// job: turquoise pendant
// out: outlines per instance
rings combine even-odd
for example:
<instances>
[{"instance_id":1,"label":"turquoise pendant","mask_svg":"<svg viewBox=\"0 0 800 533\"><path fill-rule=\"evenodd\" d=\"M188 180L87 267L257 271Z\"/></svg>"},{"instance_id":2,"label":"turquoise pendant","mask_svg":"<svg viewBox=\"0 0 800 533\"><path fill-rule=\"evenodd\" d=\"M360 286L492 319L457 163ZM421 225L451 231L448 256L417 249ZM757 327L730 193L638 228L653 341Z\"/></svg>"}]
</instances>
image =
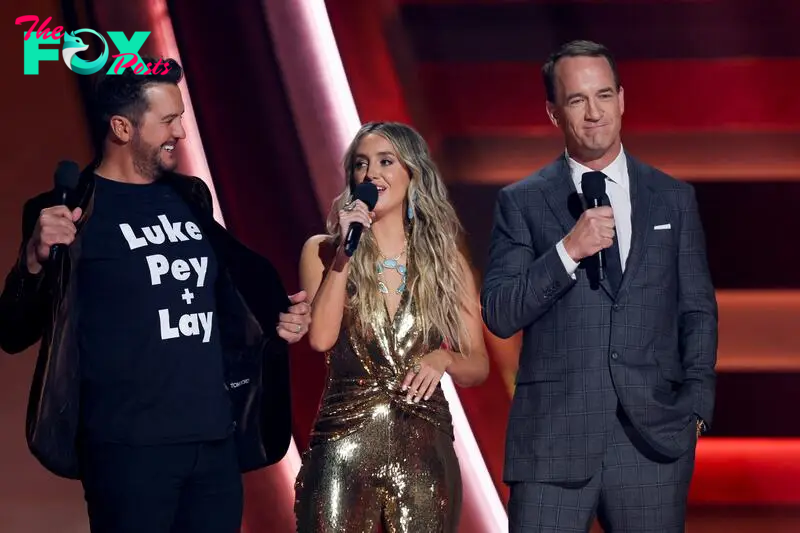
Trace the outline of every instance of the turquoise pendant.
<instances>
[{"instance_id":1,"label":"turquoise pendant","mask_svg":"<svg viewBox=\"0 0 800 533\"><path fill-rule=\"evenodd\" d=\"M376 264L376 272L379 277L383 274L385 268L394 269L401 275L401 283L395 291L397 294L401 294L406 290L407 270L406 266L399 263L397 259L385 259L381 262L380 260ZM383 294L388 294L389 292L388 288L384 282L380 279L378 281L378 289Z\"/></svg>"}]
</instances>

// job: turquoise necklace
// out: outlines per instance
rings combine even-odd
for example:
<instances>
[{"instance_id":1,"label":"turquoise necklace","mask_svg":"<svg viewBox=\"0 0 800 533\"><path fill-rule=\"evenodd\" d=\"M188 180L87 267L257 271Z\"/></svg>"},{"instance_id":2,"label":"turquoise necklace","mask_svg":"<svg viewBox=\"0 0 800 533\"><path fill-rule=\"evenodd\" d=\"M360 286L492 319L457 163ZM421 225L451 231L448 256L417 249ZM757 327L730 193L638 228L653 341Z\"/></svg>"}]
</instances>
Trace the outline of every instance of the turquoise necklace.
<instances>
[{"instance_id":1,"label":"turquoise necklace","mask_svg":"<svg viewBox=\"0 0 800 533\"><path fill-rule=\"evenodd\" d=\"M376 263L376 271L378 279L378 288L381 293L388 294L389 290L385 282L383 274L385 269L392 269L397 271L401 277L401 282L395 291L398 294L402 294L406 287L407 273L407 269L405 265L399 263L400 258L406 253L406 242L401 252L393 258L387 258L381 254L381 260Z\"/></svg>"}]
</instances>

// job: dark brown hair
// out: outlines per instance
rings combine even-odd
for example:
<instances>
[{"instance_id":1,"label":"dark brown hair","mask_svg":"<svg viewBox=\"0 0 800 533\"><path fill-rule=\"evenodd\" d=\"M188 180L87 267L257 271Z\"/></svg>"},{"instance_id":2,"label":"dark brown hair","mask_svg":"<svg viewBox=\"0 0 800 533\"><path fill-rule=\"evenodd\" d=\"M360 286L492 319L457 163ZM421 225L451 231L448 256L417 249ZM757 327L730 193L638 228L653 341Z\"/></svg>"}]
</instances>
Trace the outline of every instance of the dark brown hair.
<instances>
[{"instance_id":1,"label":"dark brown hair","mask_svg":"<svg viewBox=\"0 0 800 533\"><path fill-rule=\"evenodd\" d=\"M125 116L137 127L142 115L148 110L148 102L145 91L150 85L162 83L178 85L183 77L183 68L172 58L161 59L158 71L155 70L158 63L157 59L147 56L140 56L141 62L152 65L152 70L140 70L141 74L136 74L133 68L127 68L119 74L112 74L102 73L96 80L95 92L93 104L93 118L96 122L99 136L97 140L99 150L102 146L102 140L108 132L110 118L115 115Z\"/></svg>"},{"instance_id":2,"label":"dark brown hair","mask_svg":"<svg viewBox=\"0 0 800 533\"><path fill-rule=\"evenodd\" d=\"M556 99L555 92L555 68L558 61L563 58L568 57L604 57L608 62L613 73L617 91L620 87L620 80L615 59L609 50L601 44L585 40L575 40L564 45L555 52L550 55L542 68L542 75L546 93L547 100L554 104Z\"/></svg>"}]
</instances>

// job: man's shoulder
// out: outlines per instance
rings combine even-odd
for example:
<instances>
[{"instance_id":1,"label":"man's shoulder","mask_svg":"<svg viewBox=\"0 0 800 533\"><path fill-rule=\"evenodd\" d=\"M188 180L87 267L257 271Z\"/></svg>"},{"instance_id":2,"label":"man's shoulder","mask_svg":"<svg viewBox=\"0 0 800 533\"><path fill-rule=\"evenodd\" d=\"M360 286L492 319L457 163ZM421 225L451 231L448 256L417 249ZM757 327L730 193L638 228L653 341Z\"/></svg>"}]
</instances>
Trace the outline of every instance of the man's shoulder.
<instances>
[{"instance_id":1,"label":"man's shoulder","mask_svg":"<svg viewBox=\"0 0 800 533\"><path fill-rule=\"evenodd\" d=\"M689 183L676 178L660 169L644 162L629 154L627 156L629 166L633 166L637 174L645 179L648 186L652 189L659 191L675 191L687 193L693 191L693 186ZM631 169L629 167L629 174Z\"/></svg>"},{"instance_id":2,"label":"man's shoulder","mask_svg":"<svg viewBox=\"0 0 800 533\"><path fill-rule=\"evenodd\" d=\"M54 194L53 190L48 190L50 191L41 192L30 198L24 203L24 211L27 212L30 210L36 210L37 212L54 204Z\"/></svg>"},{"instance_id":3,"label":"man's shoulder","mask_svg":"<svg viewBox=\"0 0 800 533\"><path fill-rule=\"evenodd\" d=\"M41 192L25 201L22 212L23 222L24 226L28 226L35 223L41 211L54 205L55 205L54 196L54 191L52 190Z\"/></svg>"},{"instance_id":4,"label":"man's shoulder","mask_svg":"<svg viewBox=\"0 0 800 533\"><path fill-rule=\"evenodd\" d=\"M27 220L32 217L36 220L42 210L57 205L61 203L56 195L55 185L50 188L37 193L33 196L28 198L23 205L23 219ZM73 189L67 191L67 204L71 207L75 207L79 205L83 195L93 182L94 172L95 166L91 164L84 167L80 172L79 178Z\"/></svg>"},{"instance_id":5,"label":"man's shoulder","mask_svg":"<svg viewBox=\"0 0 800 533\"><path fill-rule=\"evenodd\" d=\"M164 176L168 181L181 192L185 193L184 196L188 196L192 200L199 202L204 209L213 210L213 201L210 188L202 178L195 176L174 172L169 172Z\"/></svg>"},{"instance_id":6,"label":"man's shoulder","mask_svg":"<svg viewBox=\"0 0 800 533\"><path fill-rule=\"evenodd\" d=\"M196 176L174 172L174 171L166 174L169 180L173 180L178 183L187 184L194 187L201 187L208 191L208 186L202 178Z\"/></svg>"},{"instance_id":7,"label":"man's shoulder","mask_svg":"<svg viewBox=\"0 0 800 533\"><path fill-rule=\"evenodd\" d=\"M563 162L563 158L558 158L549 164L534 171L517 181L502 187L500 191L501 196L510 195L514 196L538 192L550 187L554 179L558 179Z\"/></svg>"},{"instance_id":8,"label":"man's shoulder","mask_svg":"<svg viewBox=\"0 0 800 533\"><path fill-rule=\"evenodd\" d=\"M682 210L689 208L695 201L695 187L690 183L682 180L671 175L660 169L636 159L628 155L629 174L632 172L630 166L633 165L638 179L642 179L649 189L659 196L665 203L673 209Z\"/></svg>"}]
</instances>

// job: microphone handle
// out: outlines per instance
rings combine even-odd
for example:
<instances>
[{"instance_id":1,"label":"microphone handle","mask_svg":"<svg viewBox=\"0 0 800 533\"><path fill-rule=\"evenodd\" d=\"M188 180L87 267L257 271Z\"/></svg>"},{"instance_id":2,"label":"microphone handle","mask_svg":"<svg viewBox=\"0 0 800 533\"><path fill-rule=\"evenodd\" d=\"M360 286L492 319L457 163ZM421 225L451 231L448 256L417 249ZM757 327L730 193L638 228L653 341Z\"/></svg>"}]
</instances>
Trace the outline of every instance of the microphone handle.
<instances>
[{"instance_id":1,"label":"microphone handle","mask_svg":"<svg viewBox=\"0 0 800 533\"><path fill-rule=\"evenodd\" d=\"M62 244L58 244L51 246L48 259L49 263L53 264L65 253L66 245ZM67 188L56 188L56 205L67 205Z\"/></svg>"},{"instance_id":2,"label":"microphone handle","mask_svg":"<svg viewBox=\"0 0 800 533\"><path fill-rule=\"evenodd\" d=\"M598 279L602 282L605 278L604 266L605 264L605 250L599 250L597 255L598 259L597 263L598 267ZM600 200L595 198L591 200L593 208L601 207Z\"/></svg>"},{"instance_id":3,"label":"microphone handle","mask_svg":"<svg viewBox=\"0 0 800 533\"><path fill-rule=\"evenodd\" d=\"M359 222L354 222L350 224L346 237L344 250L347 257L351 257L354 253L358 245L363 229L363 224Z\"/></svg>"},{"instance_id":4,"label":"microphone handle","mask_svg":"<svg viewBox=\"0 0 800 533\"><path fill-rule=\"evenodd\" d=\"M57 244L52 246L51 246L49 255L48 260L49 262L54 263L62 256L66 247L64 244Z\"/></svg>"}]
</instances>

